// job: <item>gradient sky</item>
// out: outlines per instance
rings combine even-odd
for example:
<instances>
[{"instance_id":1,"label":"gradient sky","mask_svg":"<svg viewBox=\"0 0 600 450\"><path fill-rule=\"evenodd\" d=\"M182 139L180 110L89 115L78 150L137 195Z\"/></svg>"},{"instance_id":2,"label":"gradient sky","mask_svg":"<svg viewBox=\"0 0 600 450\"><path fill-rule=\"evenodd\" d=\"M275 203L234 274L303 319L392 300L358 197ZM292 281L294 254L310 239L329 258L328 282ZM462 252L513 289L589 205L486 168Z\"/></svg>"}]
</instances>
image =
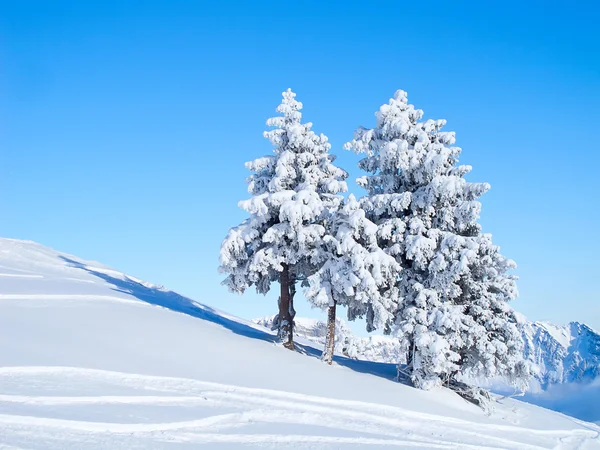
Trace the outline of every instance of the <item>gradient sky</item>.
<instances>
[{"instance_id":1,"label":"gradient sky","mask_svg":"<svg viewBox=\"0 0 600 450\"><path fill-rule=\"evenodd\" d=\"M241 297L227 292L217 271L219 245L229 228L246 218L236 202L247 197L244 162L272 151L262 134L285 89L291 86L305 106L303 116L329 137L340 164L356 178L358 156L341 149L358 125L374 126L374 113L398 88L409 92L409 101L425 111L426 118L445 118L463 150L461 163L474 166L470 180L491 182L492 190L483 197L482 226L518 265L520 296L513 306L531 319L563 323L578 319L600 329L599 167L600 163L600 43L598 2L308 2L220 2L218 7L202 1L54 1L5 1L0 4L0 236L27 239L88 259L93 259L246 318L275 313L276 289L265 298L250 292ZM299 301L298 314L324 318L324 314ZM350 191L363 195L353 182Z\"/></svg>"}]
</instances>

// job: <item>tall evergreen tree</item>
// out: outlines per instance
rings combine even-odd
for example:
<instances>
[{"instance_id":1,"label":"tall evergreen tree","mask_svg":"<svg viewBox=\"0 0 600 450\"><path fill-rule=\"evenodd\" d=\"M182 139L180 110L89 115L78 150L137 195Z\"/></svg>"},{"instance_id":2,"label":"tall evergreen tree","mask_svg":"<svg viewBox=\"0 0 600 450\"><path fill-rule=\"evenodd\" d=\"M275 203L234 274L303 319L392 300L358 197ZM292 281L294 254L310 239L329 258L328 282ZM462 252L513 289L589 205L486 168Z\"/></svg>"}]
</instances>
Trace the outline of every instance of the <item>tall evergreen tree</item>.
<instances>
[{"instance_id":1,"label":"tall evergreen tree","mask_svg":"<svg viewBox=\"0 0 600 450\"><path fill-rule=\"evenodd\" d=\"M366 317L370 327L384 326L392 317L395 281L399 268L394 258L383 252L377 245L377 226L365 217L365 213L352 194L331 218L326 225L326 234L323 239L322 258L323 263L317 272L308 278L309 287L306 292L306 297L312 304L328 310L328 318L326 342L322 359L331 365L334 350L335 334L336 306L342 305L348 308L348 314L351 319L358 317Z\"/></svg>"},{"instance_id":2,"label":"tall evergreen tree","mask_svg":"<svg viewBox=\"0 0 600 450\"><path fill-rule=\"evenodd\" d=\"M337 208L343 198L339 194L346 191L346 172L334 165L334 156L329 153L330 145L326 136L322 134L318 135L311 131L312 123L301 123L302 104L295 99L295 94L289 89L283 94L283 100L277 109L279 116L269 119L267 125L274 128L263 134L274 146L274 155L261 157L245 165L253 173L248 179L248 190L252 197L238 204L251 216L238 226L231 229L222 244L220 255L220 272L229 274L223 283L233 292L242 293L250 286L255 286L258 292L266 294L275 280L280 282L279 311L276 322L279 336L286 347L293 349L293 297L297 281L305 280L322 264L321 241L325 234L324 220Z\"/></svg>"},{"instance_id":3,"label":"tall evergreen tree","mask_svg":"<svg viewBox=\"0 0 600 450\"><path fill-rule=\"evenodd\" d=\"M470 166L457 165L461 149L455 146L455 133L440 131L446 122L442 120L422 120L423 112L408 104L406 92L400 90L376 113L377 123L374 129L359 128L346 148L367 155L358 165L370 175L357 180L369 193L361 202L368 218L378 225L379 246L396 259L403 268L397 284L398 295L393 312L393 317L386 326L397 333L406 354L407 365L403 368L416 386L426 388L460 376L495 375L507 377L516 385L525 383L528 373L522 358L522 339L518 329L517 316L506 303L517 295L515 277L507 273L515 264L501 256L498 248L491 244L491 236L482 234L478 222L481 206L478 198L490 188L487 183L467 182L463 177L472 170Z\"/></svg>"}]
</instances>

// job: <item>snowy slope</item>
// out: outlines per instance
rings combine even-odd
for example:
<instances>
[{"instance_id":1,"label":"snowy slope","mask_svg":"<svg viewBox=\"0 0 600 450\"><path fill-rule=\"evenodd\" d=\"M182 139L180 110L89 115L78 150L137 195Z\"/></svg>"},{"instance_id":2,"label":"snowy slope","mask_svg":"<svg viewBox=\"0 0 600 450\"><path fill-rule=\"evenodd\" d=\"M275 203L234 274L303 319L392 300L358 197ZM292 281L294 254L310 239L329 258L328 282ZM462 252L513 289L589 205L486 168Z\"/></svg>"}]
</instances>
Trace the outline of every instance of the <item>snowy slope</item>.
<instances>
[{"instance_id":1,"label":"snowy slope","mask_svg":"<svg viewBox=\"0 0 600 450\"><path fill-rule=\"evenodd\" d=\"M526 322L523 332L526 357L540 368L535 377L544 390L555 384L591 382L600 376L600 334L585 324L573 322L563 327L544 322ZM336 351L364 360L391 363L401 360L398 342L393 337L381 336L357 337L343 320L336 319ZM322 346L325 342L326 324L323 320L296 318L296 333ZM252 320L258 324L270 328L273 317L267 317Z\"/></svg>"},{"instance_id":2,"label":"snowy slope","mask_svg":"<svg viewBox=\"0 0 600 450\"><path fill-rule=\"evenodd\" d=\"M526 357L538 367L530 390L524 398L528 402L571 415L583 420L600 422L600 335L586 325L574 322L562 327L543 322L527 322L523 331ZM402 362L403 357L397 340L392 337L384 336L359 337L354 335L344 320L336 319L336 351L349 357L362 360L389 363ZM301 318L295 318L297 334L323 347L325 341L326 325L324 321ZM271 316L252 320L258 324L270 328L272 320Z\"/></svg>"},{"instance_id":3,"label":"snowy slope","mask_svg":"<svg viewBox=\"0 0 600 450\"><path fill-rule=\"evenodd\" d=\"M168 447L226 449L255 447L336 449L343 448L413 448L600 449L600 427L514 400L503 400L491 418L446 389L423 392L392 382L394 366L339 358L331 368L312 356L319 353L306 343L297 354L275 345L273 335L257 325L230 316L166 290L97 264L61 254L31 242L0 239L0 448L84 449L89 448L127 449Z\"/></svg>"}]
</instances>

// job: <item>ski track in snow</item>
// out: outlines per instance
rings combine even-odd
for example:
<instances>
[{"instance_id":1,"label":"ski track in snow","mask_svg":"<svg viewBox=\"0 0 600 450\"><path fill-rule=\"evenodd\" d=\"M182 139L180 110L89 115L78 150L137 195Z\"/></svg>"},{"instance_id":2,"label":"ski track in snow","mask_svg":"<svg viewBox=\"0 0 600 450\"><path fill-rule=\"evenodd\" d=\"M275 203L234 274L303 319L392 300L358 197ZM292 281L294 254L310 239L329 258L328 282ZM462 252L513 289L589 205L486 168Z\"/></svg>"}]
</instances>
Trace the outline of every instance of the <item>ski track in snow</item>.
<instances>
[{"instance_id":1,"label":"ski track in snow","mask_svg":"<svg viewBox=\"0 0 600 450\"><path fill-rule=\"evenodd\" d=\"M403 448L458 449L573 449L598 436L598 432L591 430L540 430L515 426L476 423L466 420L416 412L400 408L364 402L343 400L265 389L249 388L182 378L163 377L70 367L0 367L0 407L19 405L35 408L35 415L0 414L0 446L27 443L27 436L35 437L36 444L43 435L70 448L94 438L108 447L125 448L129 445L231 444L259 446L296 445L350 446L356 448L366 445ZM109 423L48 417L54 407L76 407L82 405L144 405L200 408L203 413L201 419L162 423ZM39 386L57 392L70 386L87 387L90 392L99 384L132 389L135 395L32 396L6 392L12 387L21 392L23 388ZM328 430L327 435L301 434L264 434L253 432L252 427L261 424L284 424ZM226 408L235 412L208 416L204 413L211 408ZM234 432L247 426L250 433ZM3 442L7 436L17 440Z\"/></svg>"}]
</instances>

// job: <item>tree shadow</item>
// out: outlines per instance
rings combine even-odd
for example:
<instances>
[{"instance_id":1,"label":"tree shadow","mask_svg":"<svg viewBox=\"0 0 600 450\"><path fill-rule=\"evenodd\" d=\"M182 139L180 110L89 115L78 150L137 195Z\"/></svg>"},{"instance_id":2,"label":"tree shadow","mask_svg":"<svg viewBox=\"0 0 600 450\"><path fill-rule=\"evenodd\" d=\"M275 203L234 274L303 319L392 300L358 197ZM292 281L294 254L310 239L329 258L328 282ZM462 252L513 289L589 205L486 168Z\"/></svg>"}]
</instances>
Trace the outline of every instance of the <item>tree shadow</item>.
<instances>
[{"instance_id":1,"label":"tree shadow","mask_svg":"<svg viewBox=\"0 0 600 450\"><path fill-rule=\"evenodd\" d=\"M227 318L221 313L214 309L171 291L158 287L146 285L129 278L123 279L114 277L106 273L94 270L86 265L63 256L59 257L71 266L85 271L90 274L102 279L112 285L112 290L118 292L127 294L149 304L162 307L170 310L188 315L217 324L236 334L269 342L276 342L276 336L270 334L246 324Z\"/></svg>"},{"instance_id":2,"label":"tree shadow","mask_svg":"<svg viewBox=\"0 0 600 450\"><path fill-rule=\"evenodd\" d=\"M272 343L278 342L277 335L268 333L262 326L256 325L256 327L227 317L221 312L169 290L159 287L142 283L130 278L125 275L125 279L113 277L109 274L95 270L84 264L61 255L61 259L72 267L80 269L109 283L113 291L130 295L146 303L164 308L216 324L236 334L246 337ZM357 372L370 374L390 380L395 380L397 373L395 364L390 364L351 359L341 356L334 356L334 362ZM317 358L321 357L321 350L296 342L295 346L300 353Z\"/></svg>"}]
</instances>

